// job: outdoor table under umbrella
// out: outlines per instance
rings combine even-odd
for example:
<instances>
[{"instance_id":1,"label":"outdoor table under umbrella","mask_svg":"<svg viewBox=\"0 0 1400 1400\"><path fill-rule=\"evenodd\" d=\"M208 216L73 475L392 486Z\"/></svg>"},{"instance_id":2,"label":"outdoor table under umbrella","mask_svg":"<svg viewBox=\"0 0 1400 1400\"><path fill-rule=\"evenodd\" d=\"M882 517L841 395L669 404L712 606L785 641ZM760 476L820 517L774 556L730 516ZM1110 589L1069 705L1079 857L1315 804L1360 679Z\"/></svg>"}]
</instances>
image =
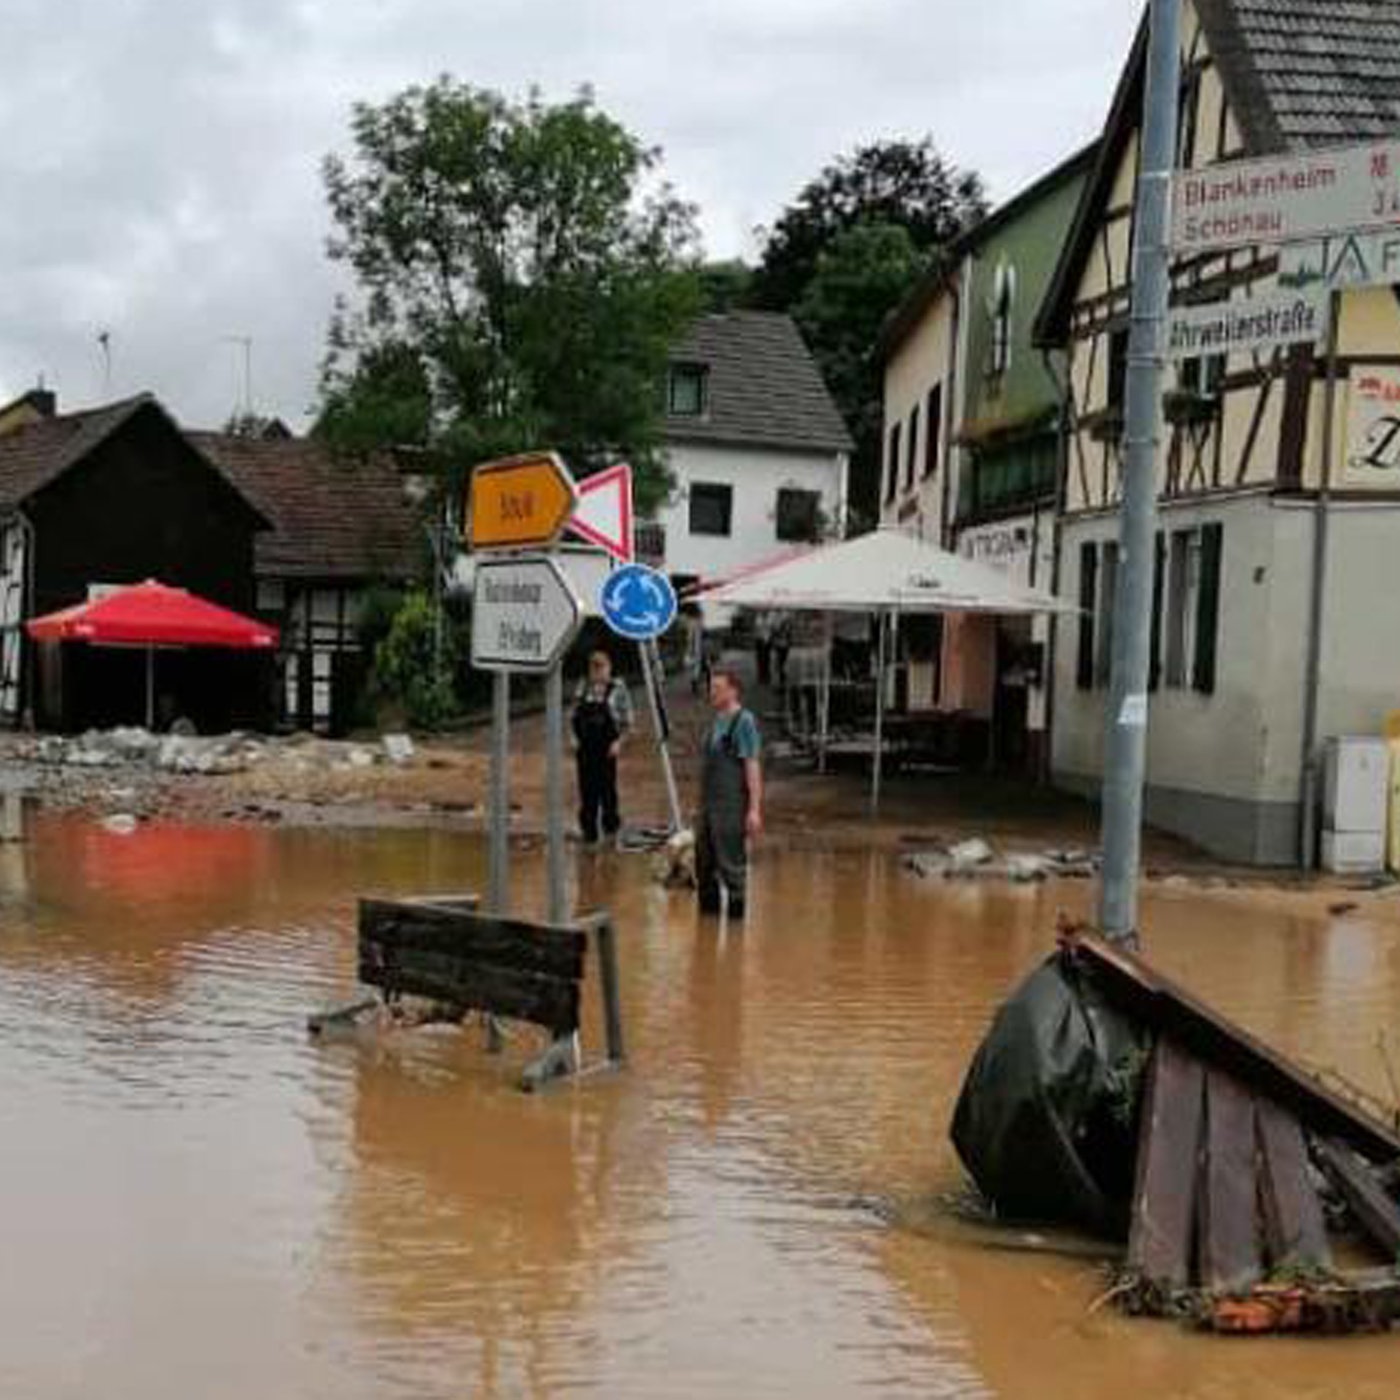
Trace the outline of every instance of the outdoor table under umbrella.
<instances>
[{"instance_id":1,"label":"outdoor table under umbrella","mask_svg":"<svg viewBox=\"0 0 1400 1400\"><path fill-rule=\"evenodd\" d=\"M208 601L184 589L152 581L117 588L101 597L30 621L26 630L35 641L82 642L95 646L141 648L146 650L146 724L151 729L155 719L155 652L160 649L209 648L232 650L273 650L279 642L278 629Z\"/></svg>"},{"instance_id":2,"label":"outdoor table under umbrella","mask_svg":"<svg viewBox=\"0 0 1400 1400\"><path fill-rule=\"evenodd\" d=\"M876 708L871 797L872 810L878 810L882 778L889 634L891 623L906 614L980 614L990 616L1022 616L1076 612L1075 608L1046 590L1022 586L993 566L948 552L898 528L881 527L864 535L819 547L738 573L722 583L698 591L699 602L762 610L823 614L828 621L827 658L823 685L821 753L825 754L830 711L831 649L830 620L837 613L867 614L877 620Z\"/></svg>"}]
</instances>

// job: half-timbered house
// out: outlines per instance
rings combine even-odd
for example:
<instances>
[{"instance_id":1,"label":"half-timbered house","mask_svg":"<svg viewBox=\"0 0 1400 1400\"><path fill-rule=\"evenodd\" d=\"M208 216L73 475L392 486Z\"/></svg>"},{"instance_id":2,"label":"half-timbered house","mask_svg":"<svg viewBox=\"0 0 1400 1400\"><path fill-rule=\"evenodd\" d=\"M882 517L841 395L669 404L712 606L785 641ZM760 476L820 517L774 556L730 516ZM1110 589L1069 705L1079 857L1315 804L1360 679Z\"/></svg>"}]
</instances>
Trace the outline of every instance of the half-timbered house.
<instances>
[{"instance_id":1,"label":"half-timbered house","mask_svg":"<svg viewBox=\"0 0 1400 1400\"><path fill-rule=\"evenodd\" d=\"M1229 858L1268 864L1297 861L1320 745L1331 735L1375 732L1400 699L1400 470L1353 470L1347 430L1370 398L1400 384L1400 297L1388 285L1343 294L1334 361L1313 347L1199 358L1171 366L1164 437L1157 464L1161 511L1156 550L1147 808L1149 820ZM1055 679L1054 773L1067 788L1096 791L1101 777L1113 609L1121 560L1117 543L1137 153L1146 33L1140 34L1114 100L1097 161L1037 327L1038 341L1061 352L1070 401L1061 528L1061 591L1083 605L1078 621L1062 624ZM1400 131L1400 0L1183 0L1179 165L1188 169L1310 146L1352 143ZM1279 286L1279 250L1256 247L1177 260L1172 277L1174 303L1246 302ZM1307 659L1315 645L1322 661L1315 674Z\"/></svg>"}]
</instances>

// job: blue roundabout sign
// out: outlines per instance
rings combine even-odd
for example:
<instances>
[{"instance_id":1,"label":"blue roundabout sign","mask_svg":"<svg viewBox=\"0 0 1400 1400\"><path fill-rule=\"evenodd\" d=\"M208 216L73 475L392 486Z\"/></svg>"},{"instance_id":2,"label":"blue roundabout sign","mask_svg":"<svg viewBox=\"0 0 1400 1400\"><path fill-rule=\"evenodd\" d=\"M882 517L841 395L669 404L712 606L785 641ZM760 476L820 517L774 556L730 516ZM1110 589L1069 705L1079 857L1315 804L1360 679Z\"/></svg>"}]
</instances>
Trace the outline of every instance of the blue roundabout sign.
<instances>
[{"instance_id":1,"label":"blue roundabout sign","mask_svg":"<svg viewBox=\"0 0 1400 1400\"><path fill-rule=\"evenodd\" d=\"M608 625L616 634L630 640L641 642L652 640L664 634L675 620L678 610L677 596L669 579L658 571L643 565L631 564L615 570L604 585L600 597L601 610Z\"/></svg>"}]
</instances>

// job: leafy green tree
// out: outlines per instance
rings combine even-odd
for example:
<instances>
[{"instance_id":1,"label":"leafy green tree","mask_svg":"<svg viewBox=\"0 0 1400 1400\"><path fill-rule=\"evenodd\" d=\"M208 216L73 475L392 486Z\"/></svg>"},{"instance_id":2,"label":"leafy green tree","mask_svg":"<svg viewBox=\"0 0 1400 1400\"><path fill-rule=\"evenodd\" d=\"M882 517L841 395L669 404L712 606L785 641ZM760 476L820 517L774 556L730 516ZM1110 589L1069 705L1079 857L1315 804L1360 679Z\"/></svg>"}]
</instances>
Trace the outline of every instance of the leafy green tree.
<instances>
[{"instance_id":1,"label":"leafy green tree","mask_svg":"<svg viewBox=\"0 0 1400 1400\"><path fill-rule=\"evenodd\" d=\"M886 320L929 264L929 256L920 252L904 226L888 224L862 224L838 234L818 258L815 271L792 313L823 370L830 391L842 409L856 444L853 484L863 482L867 490L852 493L853 528L872 525L878 517L878 482L882 451L883 384L881 367L873 352Z\"/></svg>"},{"instance_id":2,"label":"leafy green tree","mask_svg":"<svg viewBox=\"0 0 1400 1400\"><path fill-rule=\"evenodd\" d=\"M757 307L789 311L804 294L821 256L839 234L861 224L887 224L903 226L917 250L927 251L945 246L987 212L981 177L947 164L927 137L918 141L892 140L867 144L833 162L808 183L767 234L762 258L754 276L751 293Z\"/></svg>"},{"instance_id":3,"label":"leafy green tree","mask_svg":"<svg viewBox=\"0 0 1400 1400\"><path fill-rule=\"evenodd\" d=\"M751 306L754 271L740 259L707 262L698 270L703 308L706 312L723 313Z\"/></svg>"},{"instance_id":4,"label":"leafy green tree","mask_svg":"<svg viewBox=\"0 0 1400 1400\"><path fill-rule=\"evenodd\" d=\"M458 706L453 684L453 675L456 663L454 633L440 616L432 598L420 589L405 594L394 613L387 632L374 651L374 688L380 699L401 706L411 726L428 730L439 727L456 713Z\"/></svg>"},{"instance_id":5,"label":"leafy green tree","mask_svg":"<svg viewBox=\"0 0 1400 1400\"><path fill-rule=\"evenodd\" d=\"M320 430L345 446L360 449L392 443L424 446L457 471L488 458L543 446L556 448L583 474L625 454L638 471L644 506L667 489L660 445L664 376L670 346L699 308L693 211L659 181L659 156L596 106L590 91L555 106L533 94L522 103L445 78L410 88L382 104L359 103L352 116L353 156L327 158L323 172L335 230L329 252L353 272L359 295L337 309L323 370Z\"/></svg>"},{"instance_id":6,"label":"leafy green tree","mask_svg":"<svg viewBox=\"0 0 1400 1400\"><path fill-rule=\"evenodd\" d=\"M807 185L770 230L748 293L754 305L790 312L797 318L856 442L850 477L849 520L856 529L878 520L882 453L882 372L874 357L880 329L919 279L952 241L984 215L986 207L980 177L946 164L927 137L919 141L894 140L865 145L832 163Z\"/></svg>"}]
</instances>

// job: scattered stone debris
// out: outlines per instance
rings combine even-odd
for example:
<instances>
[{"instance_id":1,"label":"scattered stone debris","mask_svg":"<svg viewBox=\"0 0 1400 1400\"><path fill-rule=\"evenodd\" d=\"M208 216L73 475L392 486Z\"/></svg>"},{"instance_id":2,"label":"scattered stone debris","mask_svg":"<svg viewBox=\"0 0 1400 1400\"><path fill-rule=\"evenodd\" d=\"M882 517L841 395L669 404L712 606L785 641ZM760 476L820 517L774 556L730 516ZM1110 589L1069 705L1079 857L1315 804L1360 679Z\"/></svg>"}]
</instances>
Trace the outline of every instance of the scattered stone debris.
<instances>
[{"instance_id":1,"label":"scattered stone debris","mask_svg":"<svg viewBox=\"0 0 1400 1400\"><path fill-rule=\"evenodd\" d=\"M158 773L214 776L241 773L277 757L303 772L370 769L385 761L401 766L412 761L416 752L412 739L406 734L386 734L378 744L330 741L303 734L284 737L257 735L237 731L222 735L204 736L187 733L156 734L137 726L87 732L78 736L46 735L18 741L7 753L13 759L47 768L152 770Z\"/></svg>"},{"instance_id":2,"label":"scattered stone debris","mask_svg":"<svg viewBox=\"0 0 1400 1400\"><path fill-rule=\"evenodd\" d=\"M391 733L383 736L381 744L385 758L392 764L403 765L412 761L416 754L416 747L411 737L403 733Z\"/></svg>"},{"instance_id":3,"label":"scattered stone debris","mask_svg":"<svg viewBox=\"0 0 1400 1400\"><path fill-rule=\"evenodd\" d=\"M911 853L902 858L904 867L921 879L1001 881L1015 883L1035 883L1051 879L1088 879L1097 872L1099 860L1097 854L1075 849L1000 854L982 838L970 838L931 850Z\"/></svg>"},{"instance_id":4,"label":"scattered stone debris","mask_svg":"<svg viewBox=\"0 0 1400 1400\"><path fill-rule=\"evenodd\" d=\"M104 818L101 823L102 828L110 834L125 836L134 834L140 825L138 817L130 813L117 813Z\"/></svg>"}]
</instances>

